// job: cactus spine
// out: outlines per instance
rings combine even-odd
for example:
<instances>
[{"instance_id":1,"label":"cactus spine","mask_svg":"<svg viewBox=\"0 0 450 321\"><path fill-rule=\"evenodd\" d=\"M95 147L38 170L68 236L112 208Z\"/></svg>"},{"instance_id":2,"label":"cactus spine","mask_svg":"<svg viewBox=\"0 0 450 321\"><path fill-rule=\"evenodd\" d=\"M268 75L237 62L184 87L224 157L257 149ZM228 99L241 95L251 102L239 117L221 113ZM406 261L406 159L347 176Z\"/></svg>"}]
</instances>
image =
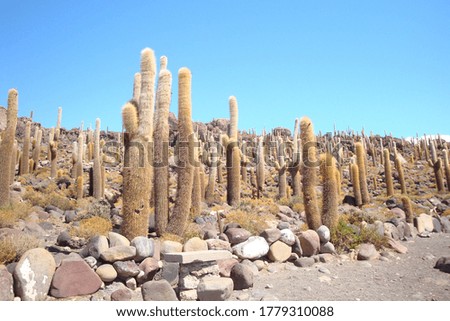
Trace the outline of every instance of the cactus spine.
<instances>
[{"instance_id":1,"label":"cactus spine","mask_svg":"<svg viewBox=\"0 0 450 321\"><path fill-rule=\"evenodd\" d=\"M358 142L356 143L355 143L357 162L359 173L360 182L361 194L362 204L367 204L370 202L370 198L368 190L367 180L366 175L367 171L366 166L366 153L362 142Z\"/></svg>"},{"instance_id":2,"label":"cactus spine","mask_svg":"<svg viewBox=\"0 0 450 321\"><path fill-rule=\"evenodd\" d=\"M169 184L168 151L169 145L169 125L168 121L171 98L172 75L169 70L161 68L159 75L156 102L156 117L154 136L154 173L155 185L154 183L155 216L156 230L159 236L165 232L169 219L169 204L168 200Z\"/></svg>"},{"instance_id":3,"label":"cactus spine","mask_svg":"<svg viewBox=\"0 0 450 321\"><path fill-rule=\"evenodd\" d=\"M233 96L229 97L230 120L229 137L228 141L226 145L226 155L227 177L227 203L232 206L237 206L240 202L240 162L241 164L240 150L238 146L238 106L236 98Z\"/></svg>"},{"instance_id":4,"label":"cactus spine","mask_svg":"<svg viewBox=\"0 0 450 321\"><path fill-rule=\"evenodd\" d=\"M98 117L96 120L96 127L94 137L94 145L93 176L93 197L96 199L100 199L103 197L102 182L102 170L100 152L100 120ZM82 156L79 157L82 159Z\"/></svg>"},{"instance_id":5,"label":"cactus spine","mask_svg":"<svg viewBox=\"0 0 450 321\"><path fill-rule=\"evenodd\" d=\"M148 161L149 145L151 141L153 133L153 127L154 87L156 67L154 52L150 48L145 48L141 53L141 83L138 107L135 102L130 102L125 105L122 110L123 123L126 130L124 138L125 152L125 158L123 172L123 215L122 234L130 240L137 236L147 236L148 232L150 209L151 181L151 168Z\"/></svg>"},{"instance_id":6,"label":"cactus spine","mask_svg":"<svg viewBox=\"0 0 450 321\"><path fill-rule=\"evenodd\" d=\"M172 214L167 227L167 232L181 236L185 231L187 224L187 220L190 212L193 182L193 169L192 162L194 143L193 137L191 91L191 73L188 68L182 67L178 73L178 115L179 143L187 144L187 148L178 148L179 160L182 165L178 167L177 188L177 196Z\"/></svg>"},{"instance_id":7,"label":"cactus spine","mask_svg":"<svg viewBox=\"0 0 450 321\"><path fill-rule=\"evenodd\" d=\"M394 190L392 178L392 173L389 150L385 148L383 151L384 159L385 177L386 189L388 198L394 194Z\"/></svg>"},{"instance_id":8,"label":"cactus spine","mask_svg":"<svg viewBox=\"0 0 450 321\"><path fill-rule=\"evenodd\" d=\"M300 121L300 130L303 149L302 150L302 158L303 160L301 168L303 188L303 197L307 222L309 229L317 230L322 224L318 205L316 192L317 176L316 168L317 164L316 139L314 134L312 121L307 117L303 117Z\"/></svg>"},{"instance_id":9,"label":"cactus spine","mask_svg":"<svg viewBox=\"0 0 450 321\"><path fill-rule=\"evenodd\" d=\"M10 204L10 187L12 170L12 164L15 163L15 155L13 154L17 121L18 105L18 93L16 89L10 89L8 92L7 125L0 142L0 207L7 206Z\"/></svg>"},{"instance_id":10,"label":"cactus spine","mask_svg":"<svg viewBox=\"0 0 450 321\"><path fill-rule=\"evenodd\" d=\"M31 122L27 121L25 129L25 133L23 145L22 155L19 175L24 175L29 173L29 156L30 144L31 126Z\"/></svg>"},{"instance_id":11,"label":"cactus spine","mask_svg":"<svg viewBox=\"0 0 450 321\"><path fill-rule=\"evenodd\" d=\"M322 224L326 225L331 231L337 226L338 220L338 193L336 161L330 153L326 153L321 155L321 173L323 181L323 193L322 220Z\"/></svg>"}]
</instances>

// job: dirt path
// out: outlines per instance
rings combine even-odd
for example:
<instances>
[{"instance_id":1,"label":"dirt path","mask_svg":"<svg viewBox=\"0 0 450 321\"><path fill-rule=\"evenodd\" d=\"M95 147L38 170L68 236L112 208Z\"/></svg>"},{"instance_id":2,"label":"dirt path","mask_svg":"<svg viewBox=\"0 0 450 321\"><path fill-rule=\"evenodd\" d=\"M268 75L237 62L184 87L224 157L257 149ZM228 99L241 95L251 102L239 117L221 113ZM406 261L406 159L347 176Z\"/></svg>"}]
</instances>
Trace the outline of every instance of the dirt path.
<instances>
[{"instance_id":1,"label":"dirt path","mask_svg":"<svg viewBox=\"0 0 450 321\"><path fill-rule=\"evenodd\" d=\"M404 254L391 253L381 260L367 261L353 261L336 259L328 263L317 263L313 266L308 268L298 268L291 263L279 264L271 264L268 270L261 271L255 279L254 287L249 292L237 291L234 298L243 300L278 299L282 301L295 300L312 300L323 301L342 300L346 301L357 300L373 301L388 300L450 300L450 275L433 268L436 261L439 257L450 254L450 234L432 234L430 238L418 238L402 243L408 247L408 253Z\"/></svg>"}]
</instances>

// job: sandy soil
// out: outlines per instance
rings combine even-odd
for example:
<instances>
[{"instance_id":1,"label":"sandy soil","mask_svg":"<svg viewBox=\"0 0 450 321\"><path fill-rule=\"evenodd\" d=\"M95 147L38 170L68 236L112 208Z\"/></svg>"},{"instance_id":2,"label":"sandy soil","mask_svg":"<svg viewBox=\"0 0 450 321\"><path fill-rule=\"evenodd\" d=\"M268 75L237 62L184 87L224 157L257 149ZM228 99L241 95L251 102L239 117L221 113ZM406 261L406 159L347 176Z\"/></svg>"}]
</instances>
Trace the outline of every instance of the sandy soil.
<instances>
[{"instance_id":1,"label":"sandy soil","mask_svg":"<svg viewBox=\"0 0 450 321\"><path fill-rule=\"evenodd\" d=\"M278 263L270 264L268 270L262 270L255 279L254 287L247 291L235 291L233 299L242 300L273 300L277 299L282 301L297 300L331 301L336 300L344 301L361 300L367 301L396 300L404 301L409 300L417 301L422 300L450 300L450 275L433 268L435 263L439 257L450 255L450 234L432 234L430 238L417 238L402 243L408 248L408 253L404 254L389 252L380 260L366 261L352 261L336 257L332 262L324 263L319 263L307 268L299 268L290 263Z\"/></svg>"}]
</instances>

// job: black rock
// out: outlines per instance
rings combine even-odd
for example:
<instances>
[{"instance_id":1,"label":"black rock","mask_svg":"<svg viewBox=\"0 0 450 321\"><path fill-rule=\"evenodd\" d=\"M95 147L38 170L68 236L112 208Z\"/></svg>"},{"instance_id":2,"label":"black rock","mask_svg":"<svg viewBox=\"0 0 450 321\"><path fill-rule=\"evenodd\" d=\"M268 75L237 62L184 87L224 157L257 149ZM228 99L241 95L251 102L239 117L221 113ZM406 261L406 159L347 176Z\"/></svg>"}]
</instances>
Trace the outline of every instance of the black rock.
<instances>
[{"instance_id":1,"label":"black rock","mask_svg":"<svg viewBox=\"0 0 450 321\"><path fill-rule=\"evenodd\" d=\"M450 273L450 256L446 256L448 257L442 257L438 259L436 263L434 268L436 268L443 272Z\"/></svg>"},{"instance_id":2,"label":"black rock","mask_svg":"<svg viewBox=\"0 0 450 321\"><path fill-rule=\"evenodd\" d=\"M355 197L354 197L350 195L346 195L343 200L343 204L348 204L352 206L357 206L356 200Z\"/></svg>"},{"instance_id":3,"label":"black rock","mask_svg":"<svg viewBox=\"0 0 450 321\"><path fill-rule=\"evenodd\" d=\"M385 205L386 203L386 206L390 209L397 207L396 200L393 198L386 200Z\"/></svg>"}]
</instances>

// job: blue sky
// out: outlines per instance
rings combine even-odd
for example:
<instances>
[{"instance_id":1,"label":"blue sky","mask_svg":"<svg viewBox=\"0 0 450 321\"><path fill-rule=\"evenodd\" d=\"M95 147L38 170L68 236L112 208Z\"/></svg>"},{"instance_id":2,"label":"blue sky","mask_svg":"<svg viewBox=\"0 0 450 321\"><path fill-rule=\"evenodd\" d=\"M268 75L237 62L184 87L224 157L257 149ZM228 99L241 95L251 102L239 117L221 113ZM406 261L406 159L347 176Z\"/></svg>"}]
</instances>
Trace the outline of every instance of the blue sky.
<instances>
[{"instance_id":1,"label":"blue sky","mask_svg":"<svg viewBox=\"0 0 450 321\"><path fill-rule=\"evenodd\" d=\"M139 69L140 51L146 47L153 48L157 56L166 55L174 78L171 111L177 113L177 71L185 65L192 70L193 120L207 122L214 118L228 118L228 96L236 95L239 106L239 128L260 130L281 126L292 129L296 117L307 115L314 121L316 131L332 131L334 123L341 130L349 128L383 134L385 130L397 136L408 136L425 133L449 134L450 94L450 0L313 1L215 0L176 1L172 0L154 1L10 1L0 0L0 105L6 106L8 88L19 89L19 113L26 116L34 109L34 119L47 127L55 126L58 106L63 106L63 127L75 128L82 122L94 125L97 117L102 118L102 128L121 130L121 106L132 96L133 76Z\"/></svg>"}]
</instances>

